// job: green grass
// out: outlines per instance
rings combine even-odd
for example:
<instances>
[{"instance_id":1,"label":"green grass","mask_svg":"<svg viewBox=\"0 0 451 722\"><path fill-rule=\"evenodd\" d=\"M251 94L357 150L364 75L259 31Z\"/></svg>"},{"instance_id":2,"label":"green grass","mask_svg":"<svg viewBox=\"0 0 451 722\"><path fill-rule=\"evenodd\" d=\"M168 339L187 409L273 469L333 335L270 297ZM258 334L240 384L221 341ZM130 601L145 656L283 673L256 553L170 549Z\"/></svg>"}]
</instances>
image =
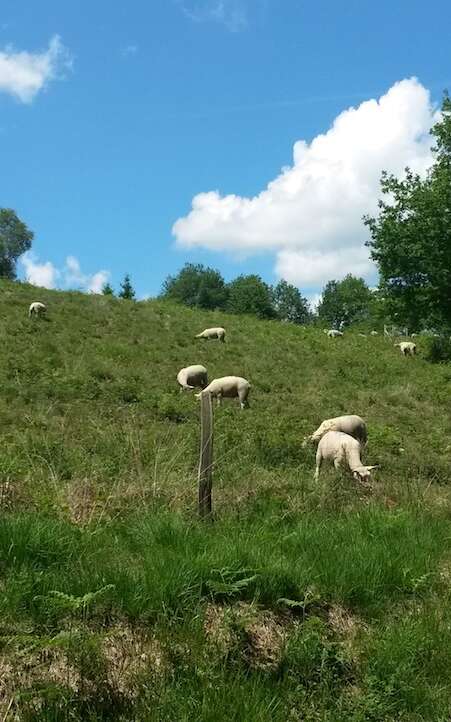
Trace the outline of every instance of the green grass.
<instances>
[{"instance_id":1,"label":"green grass","mask_svg":"<svg viewBox=\"0 0 451 722\"><path fill-rule=\"evenodd\" d=\"M407 360L383 337L364 339L351 332L337 340L327 339L321 330L197 311L155 301L134 303L103 297L39 290L27 285L2 282L0 288L0 424L0 719L91 720L313 721L448 720L451 710L451 638L450 415L451 366L429 363L419 340L419 357ZM243 375L251 381L251 408L242 413L232 401L215 412L214 522L201 524L196 514L200 407L191 394L179 394L175 378L180 366L205 363L211 378L228 374ZM354 412L368 419L367 463L381 465L368 489L349 477L326 468L318 485L313 482L314 448L302 448L302 438L327 417ZM209 324L227 327L227 343L202 343L193 336ZM37 298L49 304L48 320L28 320L28 304Z\"/></svg>"}]
</instances>

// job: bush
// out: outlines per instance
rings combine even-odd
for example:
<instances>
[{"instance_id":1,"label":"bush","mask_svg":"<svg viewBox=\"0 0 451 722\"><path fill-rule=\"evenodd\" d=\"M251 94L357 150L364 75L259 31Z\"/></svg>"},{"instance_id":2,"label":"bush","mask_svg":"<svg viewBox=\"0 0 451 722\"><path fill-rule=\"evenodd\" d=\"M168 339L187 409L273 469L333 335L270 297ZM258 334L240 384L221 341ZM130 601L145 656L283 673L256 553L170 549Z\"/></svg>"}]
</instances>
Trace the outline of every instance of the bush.
<instances>
[{"instance_id":1,"label":"bush","mask_svg":"<svg viewBox=\"0 0 451 722\"><path fill-rule=\"evenodd\" d=\"M451 341L449 338L441 337L433 337L431 338L425 338L423 342L425 350L425 359L433 363L451 362Z\"/></svg>"}]
</instances>

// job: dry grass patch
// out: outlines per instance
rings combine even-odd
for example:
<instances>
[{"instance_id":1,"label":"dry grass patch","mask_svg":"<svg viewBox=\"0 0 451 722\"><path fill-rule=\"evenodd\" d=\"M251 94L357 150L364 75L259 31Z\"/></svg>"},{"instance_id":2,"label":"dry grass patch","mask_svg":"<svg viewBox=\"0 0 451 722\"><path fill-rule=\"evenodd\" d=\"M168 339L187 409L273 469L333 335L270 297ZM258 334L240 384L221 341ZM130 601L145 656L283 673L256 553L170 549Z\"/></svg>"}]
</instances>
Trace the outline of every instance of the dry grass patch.
<instances>
[{"instance_id":1,"label":"dry grass patch","mask_svg":"<svg viewBox=\"0 0 451 722\"><path fill-rule=\"evenodd\" d=\"M213 604L209 604L205 612L204 623L204 629L208 644L214 647L218 654L222 657L232 657L237 654L240 658L244 658L251 669L269 670L276 670L281 662L286 638L290 631L297 623L287 614L283 615L277 614L269 610L259 608L253 604L239 602L232 606Z\"/></svg>"}]
</instances>

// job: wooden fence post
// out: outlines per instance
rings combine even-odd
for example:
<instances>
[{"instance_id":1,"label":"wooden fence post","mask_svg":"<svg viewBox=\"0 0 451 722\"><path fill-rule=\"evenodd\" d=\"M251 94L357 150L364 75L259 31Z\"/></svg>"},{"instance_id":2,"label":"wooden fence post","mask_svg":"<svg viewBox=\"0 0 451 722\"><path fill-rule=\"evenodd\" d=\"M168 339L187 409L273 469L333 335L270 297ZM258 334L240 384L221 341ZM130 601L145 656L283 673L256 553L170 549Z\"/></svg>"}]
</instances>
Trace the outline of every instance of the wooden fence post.
<instances>
[{"instance_id":1,"label":"wooden fence post","mask_svg":"<svg viewBox=\"0 0 451 722\"><path fill-rule=\"evenodd\" d=\"M201 394L200 400L201 406L201 429L200 454L198 476L199 508L199 513L202 518L206 518L211 517L212 511L212 500L211 496L212 482L213 446L213 416L211 394Z\"/></svg>"}]
</instances>

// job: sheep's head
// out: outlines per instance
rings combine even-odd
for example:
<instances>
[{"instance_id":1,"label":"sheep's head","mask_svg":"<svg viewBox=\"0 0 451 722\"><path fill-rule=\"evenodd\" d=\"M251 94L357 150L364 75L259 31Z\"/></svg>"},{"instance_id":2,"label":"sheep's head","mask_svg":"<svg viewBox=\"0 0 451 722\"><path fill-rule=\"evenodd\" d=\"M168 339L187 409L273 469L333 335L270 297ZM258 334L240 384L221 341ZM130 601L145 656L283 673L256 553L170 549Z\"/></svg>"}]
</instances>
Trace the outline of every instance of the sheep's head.
<instances>
[{"instance_id":1,"label":"sheep's head","mask_svg":"<svg viewBox=\"0 0 451 722\"><path fill-rule=\"evenodd\" d=\"M353 477L358 481L369 481L371 477L371 471L377 467L377 464L372 466L363 466L359 467L353 471Z\"/></svg>"}]
</instances>

